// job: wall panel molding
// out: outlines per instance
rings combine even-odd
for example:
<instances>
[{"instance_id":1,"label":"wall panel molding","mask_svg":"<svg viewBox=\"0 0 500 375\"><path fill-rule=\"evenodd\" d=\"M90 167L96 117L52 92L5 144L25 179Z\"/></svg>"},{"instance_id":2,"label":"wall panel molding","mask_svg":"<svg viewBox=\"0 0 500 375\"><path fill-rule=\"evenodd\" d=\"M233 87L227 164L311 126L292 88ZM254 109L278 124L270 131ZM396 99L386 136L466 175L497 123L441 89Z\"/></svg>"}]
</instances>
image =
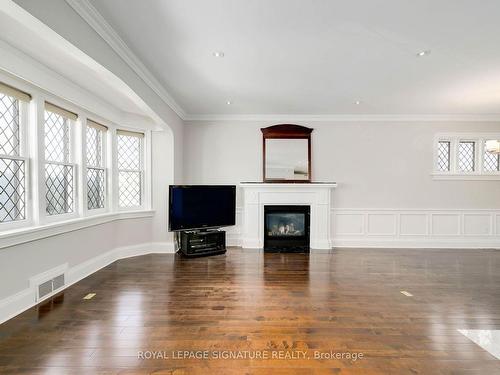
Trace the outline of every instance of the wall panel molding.
<instances>
[{"instance_id":1,"label":"wall panel molding","mask_svg":"<svg viewBox=\"0 0 500 375\"><path fill-rule=\"evenodd\" d=\"M500 210L470 209L332 209L332 242L335 247L392 247L425 248L500 248ZM376 226L358 224L369 220L374 217L378 221ZM392 228L395 222L395 232L390 232L388 228ZM386 230L380 232L380 228L387 228Z\"/></svg>"},{"instance_id":2,"label":"wall panel molding","mask_svg":"<svg viewBox=\"0 0 500 375\"><path fill-rule=\"evenodd\" d=\"M485 248L500 249L500 210L474 209L366 209L360 208L348 209L344 208L339 209L331 208L331 241L333 247L400 248L466 248L470 249ZM237 207L237 226L227 228L227 245L232 246L242 246L242 221L244 217L243 208Z\"/></svg>"}]
</instances>

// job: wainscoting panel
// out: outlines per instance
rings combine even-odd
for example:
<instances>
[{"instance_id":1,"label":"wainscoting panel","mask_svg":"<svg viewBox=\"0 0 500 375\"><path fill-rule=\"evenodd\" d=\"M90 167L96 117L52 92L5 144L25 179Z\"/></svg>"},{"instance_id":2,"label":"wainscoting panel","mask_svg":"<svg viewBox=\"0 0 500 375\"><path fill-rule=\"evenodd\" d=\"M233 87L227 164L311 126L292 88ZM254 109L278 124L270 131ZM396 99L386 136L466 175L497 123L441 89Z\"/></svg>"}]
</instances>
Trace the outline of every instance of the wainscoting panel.
<instances>
[{"instance_id":1,"label":"wainscoting panel","mask_svg":"<svg viewBox=\"0 0 500 375\"><path fill-rule=\"evenodd\" d=\"M380 247L403 248L491 248L500 249L500 210L435 210L431 209L421 210L408 209L404 210L394 209L332 209L332 241L333 247Z\"/></svg>"},{"instance_id":2,"label":"wainscoting panel","mask_svg":"<svg viewBox=\"0 0 500 375\"><path fill-rule=\"evenodd\" d=\"M461 233L461 213L431 213L432 231L432 235L439 236L459 236Z\"/></svg>"},{"instance_id":3,"label":"wainscoting panel","mask_svg":"<svg viewBox=\"0 0 500 375\"><path fill-rule=\"evenodd\" d=\"M411 209L337 209L331 208L331 227L330 231L332 247L351 247L355 248L370 247L405 248L488 248L500 249L500 210L477 210L465 209L461 210ZM242 222L245 216L242 207L238 207L236 214L237 226L227 228L227 243L231 246L241 246L241 235Z\"/></svg>"},{"instance_id":4,"label":"wainscoting panel","mask_svg":"<svg viewBox=\"0 0 500 375\"><path fill-rule=\"evenodd\" d=\"M481 236L486 235L493 235L493 228L494 216L487 214L464 214L464 235L477 235Z\"/></svg>"},{"instance_id":5,"label":"wainscoting panel","mask_svg":"<svg viewBox=\"0 0 500 375\"><path fill-rule=\"evenodd\" d=\"M429 216L425 214L421 213L413 213L401 212L400 217L399 234L402 236L427 236L429 233Z\"/></svg>"},{"instance_id":6,"label":"wainscoting panel","mask_svg":"<svg viewBox=\"0 0 500 375\"><path fill-rule=\"evenodd\" d=\"M365 215L358 213L339 213L332 218L335 222L334 226L338 232L348 235L361 235L364 233L365 219Z\"/></svg>"},{"instance_id":7,"label":"wainscoting panel","mask_svg":"<svg viewBox=\"0 0 500 375\"><path fill-rule=\"evenodd\" d=\"M367 213L367 223L368 221L367 230L368 230L367 234L371 236L392 236L396 235L397 231L396 229L397 215L393 213Z\"/></svg>"}]
</instances>

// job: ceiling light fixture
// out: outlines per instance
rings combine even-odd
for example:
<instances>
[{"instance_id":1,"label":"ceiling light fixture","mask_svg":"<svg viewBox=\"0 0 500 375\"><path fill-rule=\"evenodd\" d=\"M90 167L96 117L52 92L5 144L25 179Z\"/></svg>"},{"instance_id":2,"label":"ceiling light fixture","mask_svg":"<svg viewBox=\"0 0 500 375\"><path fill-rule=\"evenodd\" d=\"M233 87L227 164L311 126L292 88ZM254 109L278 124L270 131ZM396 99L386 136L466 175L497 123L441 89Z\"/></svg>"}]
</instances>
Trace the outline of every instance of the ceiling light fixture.
<instances>
[{"instance_id":1,"label":"ceiling light fixture","mask_svg":"<svg viewBox=\"0 0 500 375\"><path fill-rule=\"evenodd\" d=\"M215 51L214 53L213 51L213 56L216 57L220 58L224 57L224 52L220 51Z\"/></svg>"},{"instance_id":2,"label":"ceiling light fixture","mask_svg":"<svg viewBox=\"0 0 500 375\"><path fill-rule=\"evenodd\" d=\"M417 57L423 57L428 55L432 52L429 50L423 50L425 51L421 51L417 53Z\"/></svg>"},{"instance_id":3,"label":"ceiling light fixture","mask_svg":"<svg viewBox=\"0 0 500 375\"><path fill-rule=\"evenodd\" d=\"M231 105L233 103L229 100L227 101L226 102L227 105Z\"/></svg>"},{"instance_id":4,"label":"ceiling light fixture","mask_svg":"<svg viewBox=\"0 0 500 375\"><path fill-rule=\"evenodd\" d=\"M487 140L486 143L486 151L489 153L496 154L500 154L500 141L498 140Z\"/></svg>"},{"instance_id":5,"label":"ceiling light fixture","mask_svg":"<svg viewBox=\"0 0 500 375\"><path fill-rule=\"evenodd\" d=\"M356 105L360 105L361 103L361 101L360 100L356 100L355 103Z\"/></svg>"}]
</instances>

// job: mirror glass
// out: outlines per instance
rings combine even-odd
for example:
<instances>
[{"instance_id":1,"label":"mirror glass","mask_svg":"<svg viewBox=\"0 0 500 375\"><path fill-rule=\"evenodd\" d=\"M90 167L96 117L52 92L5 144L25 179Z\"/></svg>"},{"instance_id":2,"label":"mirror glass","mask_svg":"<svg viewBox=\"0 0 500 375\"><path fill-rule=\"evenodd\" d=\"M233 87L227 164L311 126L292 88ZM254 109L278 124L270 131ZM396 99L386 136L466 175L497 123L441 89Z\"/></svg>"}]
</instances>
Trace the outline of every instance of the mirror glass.
<instances>
[{"instance_id":1,"label":"mirror glass","mask_svg":"<svg viewBox=\"0 0 500 375\"><path fill-rule=\"evenodd\" d=\"M265 154L265 173L266 179L299 180L309 180L308 139L266 139Z\"/></svg>"}]
</instances>

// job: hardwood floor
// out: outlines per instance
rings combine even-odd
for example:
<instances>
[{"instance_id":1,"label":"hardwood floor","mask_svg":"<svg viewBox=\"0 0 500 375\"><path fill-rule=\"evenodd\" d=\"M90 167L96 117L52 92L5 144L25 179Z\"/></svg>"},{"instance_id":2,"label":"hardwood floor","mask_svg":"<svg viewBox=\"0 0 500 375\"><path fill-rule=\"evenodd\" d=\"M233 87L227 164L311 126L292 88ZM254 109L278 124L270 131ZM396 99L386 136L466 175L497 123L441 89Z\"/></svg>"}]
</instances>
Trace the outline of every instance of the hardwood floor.
<instances>
[{"instance_id":1,"label":"hardwood floor","mask_svg":"<svg viewBox=\"0 0 500 375\"><path fill-rule=\"evenodd\" d=\"M118 261L66 290L62 294L0 326L0 374L257 374L500 374L500 361L460 334L456 329L500 329L500 252L483 250L338 250L308 255L296 254L266 254L253 250L231 249L226 255L186 260L174 255L149 255ZM342 353L362 353L364 357L355 361L346 359L314 359L315 353L331 351ZM172 351L208 351L209 359L171 358ZM251 355L268 353L270 359L217 359L215 355L236 353ZM271 358L272 353L296 354L296 359ZM82 300L90 292L97 293L93 299ZM412 293L413 297L403 296L402 289ZM157 351L156 358L142 359L152 355Z\"/></svg>"}]
</instances>

